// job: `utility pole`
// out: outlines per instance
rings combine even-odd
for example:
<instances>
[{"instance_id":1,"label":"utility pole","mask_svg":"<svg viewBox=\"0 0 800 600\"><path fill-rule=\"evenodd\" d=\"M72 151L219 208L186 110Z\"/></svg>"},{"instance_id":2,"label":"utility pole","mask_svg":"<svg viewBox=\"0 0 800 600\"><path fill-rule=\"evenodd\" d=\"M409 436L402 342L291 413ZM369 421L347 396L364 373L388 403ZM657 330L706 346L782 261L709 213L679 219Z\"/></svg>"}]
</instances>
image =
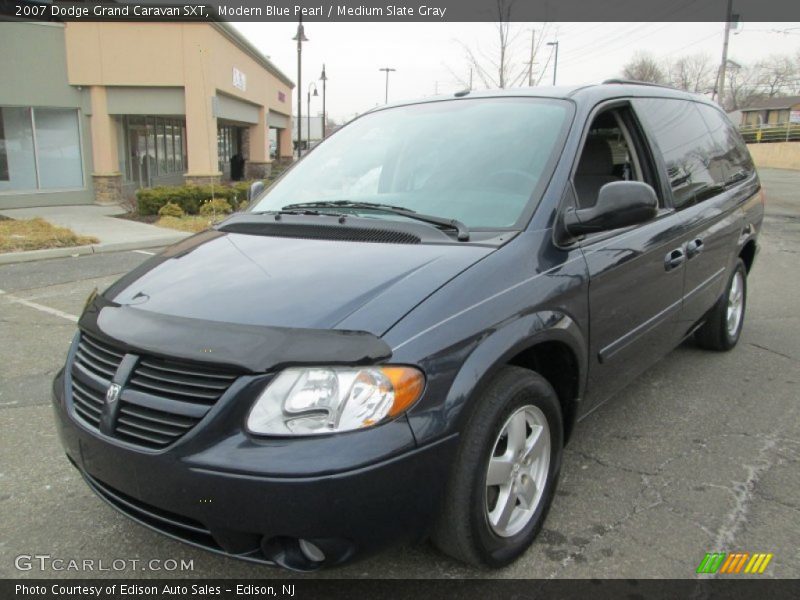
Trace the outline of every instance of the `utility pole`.
<instances>
[{"instance_id":1,"label":"utility pole","mask_svg":"<svg viewBox=\"0 0 800 600\"><path fill-rule=\"evenodd\" d=\"M473 88L473 69L474 68L470 67L469 74L469 90L471 91Z\"/></svg>"},{"instance_id":2,"label":"utility pole","mask_svg":"<svg viewBox=\"0 0 800 600\"><path fill-rule=\"evenodd\" d=\"M556 86L557 76L558 56L559 44L558 40L553 42L549 42L546 44L554 48L554 58L553 79L553 86Z\"/></svg>"},{"instance_id":3,"label":"utility pole","mask_svg":"<svg viewBox=\"0 0 800 600\"><path fill-rule=\"evenodd\" d=\"M727 64L727 59L732 16L732 0L727 0L726 17L722 56L721 64L718 72L717 85L715 86L714 95L721 106L724 101L725 83Z\"/></svg>"},{"instance_id":4,"label":"utility pole","mask_svg":"<svg viewBox=\"0 0 800 600\"><path fill-rule=\"evenodd\" d=\"M388 93L389 77L389 73L392 72L396 71L396 69L387 67L383 67L385 68L380 68L379 71L382 71L386 73L385 94L385 104L388 104Z\"/></svg>"},{"instance_id":5,"label":"utility pole","mask_svg":"<svg viewBox=\"0 0 800 600\"><path fill-rule=\"evenodd\" d=\"M528 74L528 86L533 88L533 68L535 49L535 29L531 29L531 48L529 65Z\"/></svg>"}]
</instances>

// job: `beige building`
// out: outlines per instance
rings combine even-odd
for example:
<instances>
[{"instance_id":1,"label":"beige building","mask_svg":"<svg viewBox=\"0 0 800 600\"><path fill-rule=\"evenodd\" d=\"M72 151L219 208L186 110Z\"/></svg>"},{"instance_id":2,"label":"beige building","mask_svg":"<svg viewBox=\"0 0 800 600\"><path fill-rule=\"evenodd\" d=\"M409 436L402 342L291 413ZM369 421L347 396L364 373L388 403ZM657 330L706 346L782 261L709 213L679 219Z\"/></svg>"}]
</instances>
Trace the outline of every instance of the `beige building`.
<instances>
[{"instance_id":1,"label":"beige building","mask_svg":"<svg viewBox=\"0 0 800 600\"><path fill-rule=\"evenodd\" d=\"M244 158L244 178L260 178L267 174L274 159L292 159L291 114L293 83L228 23L75 22L61 23L34 23L12 22L0 24L1 75L5 83L0 89L0 207L118 201L141 187L170 184L219 182L231 178L231 157Z\"/></svg>"},{"instance_id":2,"label":"beige building","mask_svg":"<svg viewBox=\"0 0 800 600\"><path fill-rule=\"evenodd\" d=\"M800 124L800 96L787 96L781 97L766 98L756 102L752 107L741 109L741 125L750 126L785 125L790 123L795 124Z\"/></svg>"}]
</instances>

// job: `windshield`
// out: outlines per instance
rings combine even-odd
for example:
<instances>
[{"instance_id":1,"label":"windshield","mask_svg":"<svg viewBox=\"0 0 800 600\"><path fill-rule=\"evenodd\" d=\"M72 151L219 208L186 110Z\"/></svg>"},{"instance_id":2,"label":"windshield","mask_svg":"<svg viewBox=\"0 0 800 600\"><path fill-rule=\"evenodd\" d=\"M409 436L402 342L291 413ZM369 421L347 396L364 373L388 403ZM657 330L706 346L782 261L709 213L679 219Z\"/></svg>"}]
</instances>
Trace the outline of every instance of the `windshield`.
<instances>
[{"instance_id":1,"label":"windshield","mask_svg":"<svg viewBox=\"0 0 800 600\"><path fill-rule=\"evenodd\" d=\"M301 161L254 204L252 211L276 211L293 204L342 200L386 204L440 217L459 220L471 228L505 228L515 226L534 195L540 195L560 149L570 110L569 103L559 100L524 98L489 98L435 102L388 109L365 115L343 128ZM359 208L358 213L376 217L402 219L396 215Z\"/></svg>"}]
</instances>

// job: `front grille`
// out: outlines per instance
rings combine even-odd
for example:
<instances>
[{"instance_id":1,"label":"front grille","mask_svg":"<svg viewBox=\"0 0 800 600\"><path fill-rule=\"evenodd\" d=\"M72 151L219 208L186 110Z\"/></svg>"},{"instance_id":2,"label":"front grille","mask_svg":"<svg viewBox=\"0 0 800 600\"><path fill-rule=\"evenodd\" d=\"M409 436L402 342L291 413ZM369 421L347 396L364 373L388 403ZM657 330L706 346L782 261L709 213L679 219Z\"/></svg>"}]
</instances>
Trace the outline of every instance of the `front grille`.
<instances>
[{"instance_id":1,"label":"front grille","mask_svg":"<svg viewBox=\"0 0 800 600\"><path fill-rule=\"evenodd\" d=\"M131 371L122 366L126 353L85 333L81 334L72 369L72 411L87 427L100 431L103 414L114 414L112 430L103 432L126 442L150 449L161 449L173 443L192 429L228 389L239 375L214 369L201 364L191 364L145 355L134 355L135 363ZM106 406L105 394L115 377L122 386L118 407Z\"/></svg>"}]
</instances>

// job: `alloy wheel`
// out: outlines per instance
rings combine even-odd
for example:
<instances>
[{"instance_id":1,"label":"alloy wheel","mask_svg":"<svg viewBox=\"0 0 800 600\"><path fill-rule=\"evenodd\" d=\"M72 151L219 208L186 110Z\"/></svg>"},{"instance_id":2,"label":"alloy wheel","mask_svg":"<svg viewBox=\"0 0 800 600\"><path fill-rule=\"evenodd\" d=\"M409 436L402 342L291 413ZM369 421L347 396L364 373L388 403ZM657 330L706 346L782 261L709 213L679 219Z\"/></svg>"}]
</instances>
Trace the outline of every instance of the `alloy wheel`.
<instances>
[{"instance_id":1,"label":"alloy wheel","mask_svg":"<svg viewBox=\"0 0 800 600\"><path fill-rule=\"evenodd\" d=\"M551 444L549 424L543 412L536 406L526 405L513 413L504 424L493 447L487 466L485 504L486 517L492 530L500 537L510 537L520 532L531 520L542 498L548 475L551 451Z\"/></svg>"},{"instance_id":2,"label":"alloy wheel","mask_svg":"<svg viewBox=\"0 0 800 600\"><path fill-rule=\"evenodd\" d=\"M742 271L736 271L732 279L728 295L727 309L726 314L726 326L728 334L731 338L735 337L738 331L740 325L743 312L744 298L744 285Z\"/></svg>"}]
</instances>

